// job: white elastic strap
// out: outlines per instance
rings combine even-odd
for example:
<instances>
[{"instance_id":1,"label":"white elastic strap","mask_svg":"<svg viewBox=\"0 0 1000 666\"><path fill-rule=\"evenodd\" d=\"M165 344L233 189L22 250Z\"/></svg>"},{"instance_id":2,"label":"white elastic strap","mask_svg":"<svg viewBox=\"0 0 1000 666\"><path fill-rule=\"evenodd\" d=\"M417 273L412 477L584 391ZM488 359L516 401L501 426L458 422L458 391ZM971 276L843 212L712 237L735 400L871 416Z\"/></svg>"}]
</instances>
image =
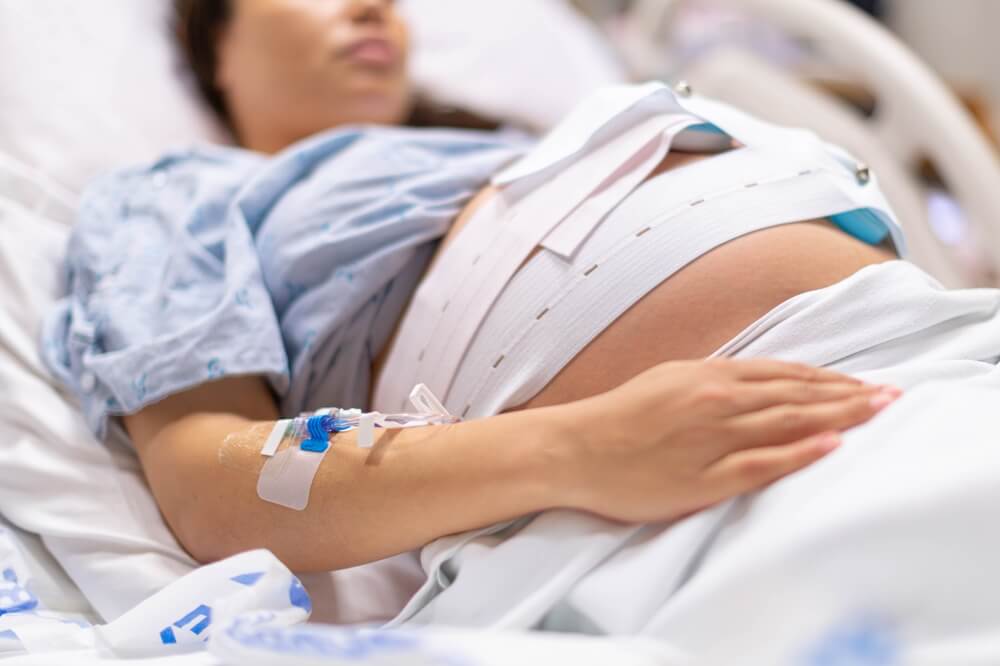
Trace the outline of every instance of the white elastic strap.
<instances>
[{"instance_id":1,"label":"white elastic strap","mask_svg":"<svg viewBox=\"0 0 1000 666\"><path fill-rule=\"evenodd\" d=\"M302 450L298 444L287 448L267 460L259 476L257 488L258 496L265 501L287 507L294 510L301 511L307 507L314 478L329 448L321 453Z\"/></svg>"},{"instance_id":2,"label":"white elastic strap","mask_svg":"<svg viewBox=\"0 0 1000 666\"><path fill-rule=\"evenodd\" d=\"M547 134L535 148L522 158L493 177L490 183L499 187L545 175L551 175L567 164L572 157L594 147L609 138L619 135L630 126L652 115L676 113L684 110L674 92L658 81L639 85L629 84L600 88L580 103Z\"/></svg>"},{"instance_id":3,"label":"white elastic strap","mask_svg":"<svg viewBox=\"0 0 1000 666\"><path fill-rule=\"evenodd\" d=\"M666 133L642 148L615 172L611 174L599 190L591 197L583 202L577 210L544 239L541 246L569 261L580 246L603 219L649 176L670 150L672 136Z\"/></svg>"}]
</instances>

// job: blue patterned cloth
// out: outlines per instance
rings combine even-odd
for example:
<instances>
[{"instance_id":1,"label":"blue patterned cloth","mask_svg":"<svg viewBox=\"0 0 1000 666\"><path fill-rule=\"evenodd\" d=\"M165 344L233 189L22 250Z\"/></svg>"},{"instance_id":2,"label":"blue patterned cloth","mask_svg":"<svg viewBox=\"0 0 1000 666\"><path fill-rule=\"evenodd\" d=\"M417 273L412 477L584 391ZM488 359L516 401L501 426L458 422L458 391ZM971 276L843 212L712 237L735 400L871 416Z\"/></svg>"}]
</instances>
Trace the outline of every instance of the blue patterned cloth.
<instances>
[{"instance_id":1,"label":"blue patterned cloth","mask_svg":"<svg viewBox=\"0 0 1000 666\"><path fill-rule=\"evenodd\" d=\"M67 295L45 321L42 352L49 368L78 395L91 428L103 438L109 415L131 414L174 393L229 375L265 375L288 415L329 405L360 407L368 403L372 361L388 340L439 239L463 207L496 171L530 147L522 137L492 133L391 128L355 128L320 134L271 157L236 148L208 147L168 155L150 167L122 170L96 181L84 194L67 255Z\"/></svg>"}]
</instances>

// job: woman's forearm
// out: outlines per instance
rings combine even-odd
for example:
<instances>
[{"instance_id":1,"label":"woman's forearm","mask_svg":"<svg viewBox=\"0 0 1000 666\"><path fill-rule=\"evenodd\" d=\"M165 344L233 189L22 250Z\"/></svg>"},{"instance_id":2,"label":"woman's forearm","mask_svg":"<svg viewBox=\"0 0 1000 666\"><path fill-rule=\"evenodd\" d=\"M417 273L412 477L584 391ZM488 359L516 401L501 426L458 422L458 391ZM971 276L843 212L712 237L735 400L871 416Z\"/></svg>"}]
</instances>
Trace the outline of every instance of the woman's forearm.
<instances>
[{"instance_id":1,"label":"woman's forearm","mask_svg":"<svg viewBox=\"0 0 1000 666\"><path fill-rule=\"evenodd\" d=\"M295 571L320 571L354 566L421 546L441 536L476 528L563 504L557 467L566 454L569 435L559 407L446 426L381 432L373 450L358 449L353 432L335 435L312 486L308 508L300 512L263 501L256 494L257 479L265 460L259 453L270 427L239 417L214 414L186 416L164 428L144 451L143 461L151 487L168 522L183 545L199 561L211 561L252 548L269 548Z\"/></svg>"},{"instance_id":2,"label":"woman's forearm","mask_svg":"<svg viewBox=\"0 0 1000 666\"><path fill-rule=\"evenodd\" d=\"M178 539L197 560L210 561L252 548L269 548L296 571L319 571L348 567L416 548L442 536L557 507L578 509L629 522L669 521L737 495L759 489L818 460L838 446L838 432L867 421L900 395L896 390L865 385L834 373L774 361L717 361L670 363L651 369L609 393L565 405L524 411L457 425L381 432L372 450L358 449L352 433L335 435L312 486L308 507L300 513L259 499L256 488L265 459L259 453L278 413L260 378L224 380L180 393L125 419L160 509Z\"/></svg>"}]
</instances>

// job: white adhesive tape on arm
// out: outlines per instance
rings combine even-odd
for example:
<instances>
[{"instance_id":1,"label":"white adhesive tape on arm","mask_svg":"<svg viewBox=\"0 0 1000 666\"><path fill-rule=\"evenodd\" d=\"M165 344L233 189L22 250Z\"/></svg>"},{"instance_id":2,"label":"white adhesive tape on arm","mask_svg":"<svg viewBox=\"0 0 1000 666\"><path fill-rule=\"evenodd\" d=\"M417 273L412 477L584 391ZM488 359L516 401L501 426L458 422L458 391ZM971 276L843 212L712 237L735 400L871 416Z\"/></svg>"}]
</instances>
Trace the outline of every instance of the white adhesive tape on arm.
<instances>
[{"instance_id":1,"label":"white adhesive tape on arm","mask_svg":"<svg viewBox=\"0 0 1000 666\"><path fill-rule=\"evenodd\" d=\"M270 435L261 451L261 455L267 457L273 457L277 452L281 442L285 435L292 421L287 419L277 421Z\"/></svg>"},{"instance_id":2,"label":"white adhesive tape on arm","mask_svg":"<svg viewBox=\"0 0 1000 666\"><path fill-rule=\"evenodd\" d=\"M307 506L314 478L329 447L322 453L301 450L300 446L291 446L268 459L259 476L257 488L258 496L263 500L302 512Z\"/></svg>"},{"instance_id":3,"label":"white adhesive tape on arm","mask_svg":"<svg viewBox=\"0 0 1000 666\"><path fill-rule=\"evenodd\" d=\"M376 413L367 413L359 417L359 424L357 430L357 446L360 448L372 448L374 444L374 436Z\"/></svg>"}]
</instances>

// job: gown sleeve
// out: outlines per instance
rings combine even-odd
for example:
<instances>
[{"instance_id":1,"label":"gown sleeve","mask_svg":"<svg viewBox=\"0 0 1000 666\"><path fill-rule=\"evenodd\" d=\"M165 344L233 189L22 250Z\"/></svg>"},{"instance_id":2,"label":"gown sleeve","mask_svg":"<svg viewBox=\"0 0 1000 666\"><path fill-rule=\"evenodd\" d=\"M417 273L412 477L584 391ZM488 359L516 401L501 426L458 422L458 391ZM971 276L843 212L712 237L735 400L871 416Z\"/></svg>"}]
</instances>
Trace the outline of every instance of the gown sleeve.
<instances>
[{"instance_id":1,"label":"gown sleeve","mask_svg":"<svg viewBox=\"0 0 1000 666\"><path fill-rule=\"evenodd\" d=\"M260 166L261 158L244 150L217 148L167 156L150 167L115 172L94 182L83 195L76 225L67 249L66 295L48 316L43 328L43 356L51 371L77 395L91 429L104 438L109 416L131 414L176 393L219 378L240 375L265 375L279 394L288 385L289 365L274 307L263 280L253 236L240 216L228 214L242 187Z\"/></svg>"}]
</instances>

